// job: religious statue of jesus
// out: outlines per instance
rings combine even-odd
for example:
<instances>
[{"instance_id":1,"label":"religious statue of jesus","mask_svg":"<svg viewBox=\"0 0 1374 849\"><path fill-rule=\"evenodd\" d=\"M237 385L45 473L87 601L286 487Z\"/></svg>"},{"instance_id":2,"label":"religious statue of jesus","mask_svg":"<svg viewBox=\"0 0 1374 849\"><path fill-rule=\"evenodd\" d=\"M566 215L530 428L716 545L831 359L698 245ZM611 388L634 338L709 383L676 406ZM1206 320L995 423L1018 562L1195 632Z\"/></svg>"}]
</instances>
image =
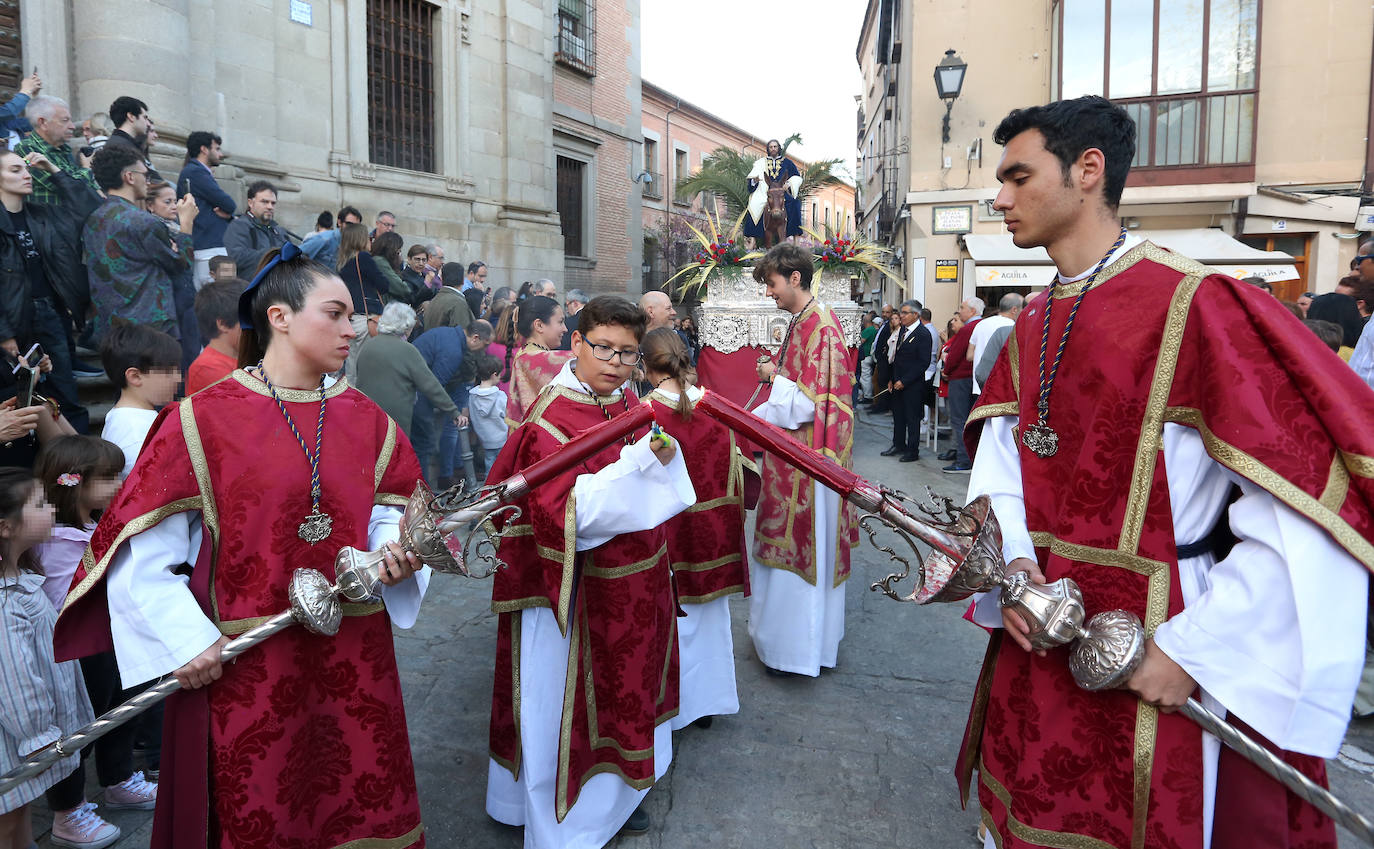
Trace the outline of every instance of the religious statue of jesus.
<instances>
[{"instance_id":1,"label":"religious statue of jesus","mask_svg":"<svg viewBox=\"0 0 1374 849\"><path fill-rule=\"evenodd\" d=\"M767 141L766 156L756 160L747 178L750 194L744 224L744 235L754 239L756 247L769 248L789 237L801 234L801 207L799 197L802 177L796 164L784 156L781 144L775 139Z\"/></svg>"}]
</instances>

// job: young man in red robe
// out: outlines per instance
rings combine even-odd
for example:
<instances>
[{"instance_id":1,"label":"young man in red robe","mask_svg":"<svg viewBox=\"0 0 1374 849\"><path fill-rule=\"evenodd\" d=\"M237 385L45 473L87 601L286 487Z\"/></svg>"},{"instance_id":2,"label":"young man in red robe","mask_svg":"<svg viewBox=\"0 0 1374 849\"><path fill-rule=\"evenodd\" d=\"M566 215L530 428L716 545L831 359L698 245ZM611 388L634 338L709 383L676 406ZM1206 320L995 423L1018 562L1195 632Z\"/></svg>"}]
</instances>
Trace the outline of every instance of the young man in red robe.
<instances>
[{"instance_id":1,"label":"young man in red robe","mask_svg":"<svg viewBox=\"0 0 1374 849\"><path fill-rule=\"evenodd\" d=\"M655 408L655 420L678 440L699 502L667 522L667 544L678 598L683 614L677 622L680 657L680 711L671 723L675 731L693 723L709 728L713 716L739 713L729 595L748 592L748 571L745 532L746 491L758 492L758 474L753 463L741 454L732 431L709 417L693 415L693 406L704 394L688 380L692 369L689 353L677 332L667 327L649 331L643 342L645 380L654 388L648 398Z\"/></svg>"},{"instance_id":2,"label":"young man in red robe","mask_svg":"<svg viewBox=\"0 0 1374 849\"><path fill-rule=\"evenodd\" d=\"M319 849L358 845L425 846L391 629L413 625L427 582L427 570L416 576L416 560L395 544L401 509L420 475L416 457L395 423L365 396L326 375L342 368L352 336L350 295L338 276L287 246L241 297L242 363L229 377L162 411L130 476L97 527L58 621L55 653L67 659L114 647L123 681L130 686L171 673L185 686L166 701L162 777L151 845L160 849L266 849L271 846ZM344 606L342 625L333 638L290 628L222 666L218 655L225 642L291 606L286 591L295 568L314 568L332 579L335 554L344 546L388 550L381 600Z\"/></svg>"},{"instance_id":3,"label":"young man in red robe","mask_svg":"<svg viewBox=\"0 0 1374 849\"><path fill-rule=\"evenodd\" d=\"M1194 849L1270 846L1336 847L1333 823L1174 711L1190 696L1276 747L1288 761L1319 781L1342 740L1363 658L1368 570L1374 563L1374 395L1271 296L1128 234L1116 213L1135 148L1135 126L1124 110L1098 97L1088 97L1011 112L994 134L1005 150L996 175L1003 185L996 202L1018 247L1044 246L1060 272L1055 283L1028 303L970 418L967 440L979 444L968 495L989 494L1000 522L1008 565L1038 583L1070 576L1082 589L1087 616L1121 607L1140 617L1148 636L1143 663L1123 690L1095 693L1077 688L1067 664L1068 647L1031 653L1025 624L1013 613L1000 613L994 593L978 600L974 618L993 632L958 767L964 786L976 767L989 847L1076 845Z\"/></svg>"},{"instance_id":4,"label":"young man in red robe","mask_svg":"<svg viewBox=\"0 0 1374 849\"><path fill-rule=\"evenodd\" d=\"M526 849L603 846L624 827L639 833L649 826L639 802L672 762L670 720L678 710L678 669L675 626L677 607L672 587L663 523L697 501L682 458L670 437L642 433L606 450L529 495L501 544L500 557L511 566L495 573L492 605L500 617L490 735L491 753L486 808L497 821L525 828ZM559 449L566 441L638 403L623 387L639 361L645 318L635 305L622 298L607 296L592 299L583 309L571 342L574 357L551 381L502 450L488 480L501 480Z\"/></svg>"},{"instance_id":5,"label":"young man in red robe","mask_svg":"<svg viewBox=\"0 0 1374 849\"><path fill-rule=\"evenodd\" d=\"M844 583L849 576L851 551L859 536L852 509L834 493L766 453L761 466L762 489L757 511L751 578L750 633L760 660L770 672L818 676L821 667L835 667L844 625ZM798 440L848 468L851 461L854 421L851 405L853 357L834 311L812 295L813 259L809 251L789 242L771 248L753 272L780 308L792 315L776 365L769 361L758 366L759 379L771 383L769 399L754 410L756 415L793 433Z\"/></svg>"}]
</instances>

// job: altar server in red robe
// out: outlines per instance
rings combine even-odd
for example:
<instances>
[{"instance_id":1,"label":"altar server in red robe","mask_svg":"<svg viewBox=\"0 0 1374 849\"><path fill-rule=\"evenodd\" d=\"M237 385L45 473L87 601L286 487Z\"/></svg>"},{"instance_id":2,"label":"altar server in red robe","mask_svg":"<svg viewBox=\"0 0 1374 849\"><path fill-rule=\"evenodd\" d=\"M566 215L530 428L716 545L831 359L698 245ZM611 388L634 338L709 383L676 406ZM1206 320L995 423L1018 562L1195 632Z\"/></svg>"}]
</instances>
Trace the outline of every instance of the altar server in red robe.
<instances>
[{"instance_id":1,"label":"altar server in red robe","mask_svg":"<svg viewBox=\"0 0 1374 849\"><path fill-rule=\"evenodd\" d=\"M1009 567L1041 582L1070 576L1081 587L1087 615L1121 607L1139 616L1149 635L1142 664L1123 690L1093 694L1074 685L1064 648L1032 654L1018 616L999 613L994 593L978 601L974 618L998 629L991 640L958 767L964 786L976 767L989 847L1072 845L1230 849L1234 847L1336 847L1333 823L1173 710L1196 692L1207 707L1273 744L1288 761L1319 781L1342 741L1363 659L1368 571L1374 564L1374 393L1269 295L1127 233L1117 207L1135 149L1135 126L1124 109L1094 96L1011 112L994 134L1005 149L996 174L1003 184L996 201L1017 246L1046 248L1059 277L1024 309L970 419L965 438L978 446L969 495L989 494L999 518Z\"/></svg>"},{"instance_id":2,"label":"altar server in red robe","mask_svg":"<svg viewBox=\"0 0 1374 849\"><path fill-rule=\"evenodd\" d=\"M669 721L678 710L677 607L672 588L664 523L697 501L683 458L671 436L645 432L607 449L520 501L521 513L500 544L500 556L510 566L495 574L492 609L500 615L490 736L491 748L486 810L496 821L523 827L526 849L603 846L623 828L640 833L648 828L647 814L637 808L653 783L665 774L673 755ZM638 403L623 387L638 362L645 319L636 306L621 297L593 298L583 309L571 344L575 357L554 377L503 449L488 480L501 480L557 450L568 440Z\"/></svg>"},{"instance_id":3,"label":"altar server in red robe","mask_svg":"<svg viewBox=\"0 0 1374 849\"><path fill-rule=\"evenodd\" d=\"M171 673L187 687L166 701L162 778L151 845L160 849L375 846L420 847L425 844L390 628L414 624L428 577L396 544L400 510L421 472L405 436L371 400L327 374L340 370L349 353L351 298L337 275L288 246L256 278L239 302L245 332L239 367L228 378L161 412L135 467L96 529L65 603L55 640L58 655L68 658L114 647L122 680L130 686ZM335 553L343 546L388 550L382 597L374 603L344 604L342 626L333 638L290 628L224 665L218 659L222 644L289 606L287 588L294 569L309 566L332 577Z\"/></svg>"},{"instance_id":4,"label":"altar server in red robe","mask_svg":"<svg viewBox=\"0 0 1374 849\"><path fill-rule=\"evenodd\" d=\"M507 418L512 427L519 426L543 389L572 357L571 351L558 350L564 331L564 317L562 308L554 299L543 296L531 296L516 306L517 313L516 324L517 331L527 342L514 356L511 366L510 390L508 395Z\"/></svg>"},{"instance_id":5,"label":"altar server in red robe","mask_svg":"<svg viewBox=\"0 0 1374 849\"><path fill-rule=\"evenodd\" d=\"M679 334L670 328L658 328L647 333L642 344L646 379L654 388L649 398L655 409L655 420L678 441L699 502L667 522L667 544L680 606L686 615L676 620L680 655L680 710L672 722L675 731L694 722L708 728L712 716L738 713L739 705L736 683L729 595L748 592L748 569L744 527L746 478L752 478L757 493L757 470L738 450L733 432L707 416L693 416L692 407L704 393L690 383L691 364L688 351Z\"/></svg>"},{"instance_id":6,"label":"altar server in red robe","mask_svg":"<svg viewBox=\"0 0 1374 849\"><path fill-rule=\"evenodd\" d=\"M859 537L852 509L835 493L766 453L761 466L762 490L758 505L750 574L751 594L749 631L760 659L769 671L818 676L821 667L834 667L844 630L844 583L850 575L850 554ZM753 273L781 309L792 315L776 366L772 362L758 365L759 380L771 381L770 397L753 412L848 469L851 464L854 418L851 405L853 361L835 312L812 295L813 260L809 251L788 242L770 249Z\"/></svg>"}]
</instances>

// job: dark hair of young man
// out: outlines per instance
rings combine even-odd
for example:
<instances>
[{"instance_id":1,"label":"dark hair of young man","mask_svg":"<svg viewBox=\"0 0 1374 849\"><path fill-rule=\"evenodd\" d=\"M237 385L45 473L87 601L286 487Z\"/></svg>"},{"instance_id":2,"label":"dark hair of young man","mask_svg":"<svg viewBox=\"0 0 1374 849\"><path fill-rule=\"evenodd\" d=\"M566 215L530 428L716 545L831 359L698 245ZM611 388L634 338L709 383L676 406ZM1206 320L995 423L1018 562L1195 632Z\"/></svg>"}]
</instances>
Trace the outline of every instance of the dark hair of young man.
<instances>
[{"instance_id":1,"label":"dark hair of young man","mask_svg":"<svg viewBox=\"0 0 1374 849\"><path fill-rule=\"evenodd\" d=\"M247 187L246 197L250 199L254 198L263 191L271 191L274 195L278 193L273 184L265 180L256 180Z\"/></svg>"},{"instance_id":2,"label":"dark hair of young man","mask_svg":"<svg viewBox=\"0 0 1374 849\"><path fill-rule=\"evenodd\" d=\"M187 161L197 158L200 154L203 147L207 149L217 143L222 145L222 138L216 134L208 131L193 131L188 135L186 144L187 148Z\"/></svg>"},{"instance_id":3,"label":"dark hair of young man","mask_svg":"<svg viewBox=\"0 0 1374 849\"><path fill-rule=\"evenodd\" d=\"M111 121L116 129L122 126L130 116L136 117L145 113L148 108L145 102L129 96L120 96L114 100L108 110Z\"/></svg>"},{"instance_id":4,"label":"dark hair of young man","mask_svg":"<svg viewBox=\"0 0 1374 849\"><path fill-rule=\"evenodd\" d=\"M345 218L350 216L354 217L356 223L360 223L364 220L361 213L356 207L350 206L342 206L335 217L337 225L342 226Z\"/></svg>"},{"instance_id":5,"label":"dark hair of young man","mask_svg":"<svg viewBox=\"0 0 1374 849\"><path fill-rule=\"evenodd\" d=\"M238 324L238 301L249 282L236 277L212 281L204 286L195 296L194 309L198 329L202 339L210 340L221 336L220 323L231 328Z\"/></svg>"},{"instance_id":6,"label":"dark hair of young man","mask_svg":"<svg viewBox=\"0 0 1374 849\"><path fill-rule=\"evenodd\" d=\"M642 340L647 326L647 316L637 305L622 297L613 295L603 295L592 298L578 314L579 325L578 330L583 337L597 328L606 325L617 325L630 330L637 341Z\"/></svg>"},{"instance_id":7,"label":"dark hair of young man","mask_svg":"<svg viewBox=\"0 0 1374 849\"><path fill-rule=\"evenodd\" d=\"M1322 342L1334 352L1338 352L1342 345L1343 339L1343 330L1337 323L1319 319L1304 319L1303 324L1309 328Z\"/></svg>"},{"instance_id":8,"label":"dark hair of young man","mask_svg":"<svg viewBox=\"0 0 1374 849\"><path fill-rule=\"evenodd\" d=\"M94 154L91 165L91 170L99 188L106 192L117 190L123 185L123 171L141 162L139 155L132 148L121 145L106 145Z\"/></svg>"},{"instance_id":9,"label":"dark hair of young man","mask_svg":"<svg viewBox=\"0 0 1374 849\"><path fill-rule=\"evenodd\" d=\"M473 261L467 267L467 273L471 274L475 274L482 268L486 266L486 263L479 261Z\"/></svg>"},{"instance_id":10,"label":"dark hair of young man","mask_svg":"<svg viewBox=\"0 0 1374 849\"><path fill-rule=\"evenodd\" d=\"M127 386L125 374L127 369L134 368L143 373L164 370L168 371L180 368L182 357L181 345L175 338L166 333L147 326L117 321L110 329L101 347L101 362L110 381L121 390Z\"/></svg>"},{"instance_id":11,"label":"dark hair of young man","mask_svg":"<svg viewBox=\"0 0 1374 849\"><path fill-rule=\"evenodd\" d=\"M458 290L462 285L464 281L464 266L459 262L446 262L441 266L440 276L442 284ZM412 246L412 252L418 247L423 246ZM410 255L414 256L414 252Z\"/></svg>"},{"instance_id":12,"label":"dark hair of young man","mask_svg":"<svg viewBox=\"0 0 1374 849\"><path fill-rule=\"evenodd\" d=\"M763 284L767 283L772 274L779 274L785 279L790 279L792 272L800 272L800 287L809 292L814 271L814 258L810 250L789 242L783 242L770 249L754 268L753 275L756 281Z\"/></svg>"},{"instance_id":13,"label":"dark hair of young man","mask_svg":"<svg viewBox=\"0 0 1374 849\"><path fill-rule=\"evenodd\" d=\"M216 275L221 266L227 264L233 264L236 262L233 257L226 255L217 255L210 258L208 263L209 270L212 276Z\"/></svg>"},{"instance_id":14,"label":"dark hair of young man","mask_svg":"<svg viewBox=\"0 0 1374 849\"><path fill-rule=\"evenodd\" d=\"M326 230L330 230L334 228L334 215L330 211L325 210L318 215L315 225L317 229Z\"/></svg>"},{"instance_id":15,"label":"dark hair of young man","mask_svg":"<svg viewBox=\"0 0 1374 849\"><path fill-rule=\"evenodd\" d=\"M1045 149L1059 160L1066 185L1070 185L1072 166L1086 150L1095 148L1101 151L1105 160L1104 200L1108 208L1114 211L1118 208L1126 180L1136 149L1136 126L1124 108L1098 96L1084 96L1079 98L1054 102L1046 105L1013 110L1003 119L994 132L994 142L1004 146L1013 138L1029 130L1038 130L1043 137Z\"/></svg>"}]
</instances>

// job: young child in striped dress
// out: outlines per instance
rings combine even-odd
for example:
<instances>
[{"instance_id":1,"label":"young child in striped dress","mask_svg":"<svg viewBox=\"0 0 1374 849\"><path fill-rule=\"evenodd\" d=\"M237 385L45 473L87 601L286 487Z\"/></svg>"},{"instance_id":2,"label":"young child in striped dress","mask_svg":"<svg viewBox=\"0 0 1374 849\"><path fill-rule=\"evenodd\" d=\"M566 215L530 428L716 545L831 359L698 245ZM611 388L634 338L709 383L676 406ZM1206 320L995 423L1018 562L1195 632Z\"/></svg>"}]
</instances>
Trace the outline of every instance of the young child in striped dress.
<instances>
[{"instance_id":1,"label":"young child in striped dress","mask_svg":"<svg viewBox=\"0 0 1374 849\"><path fill-rule=\"evenodd\" d=\"M54 662L53 633L57 613L43 591L44 575L32 548L47 539L54 524L54 511L46 501L44 490L26 469L0 468L0 705L0 774L10 771L30 755L94 719L77 662ZM28 804L76 768L80 759L74 755L0 795L0 849L30 849L34 844Z\"/></svg>"}]
</instances>

